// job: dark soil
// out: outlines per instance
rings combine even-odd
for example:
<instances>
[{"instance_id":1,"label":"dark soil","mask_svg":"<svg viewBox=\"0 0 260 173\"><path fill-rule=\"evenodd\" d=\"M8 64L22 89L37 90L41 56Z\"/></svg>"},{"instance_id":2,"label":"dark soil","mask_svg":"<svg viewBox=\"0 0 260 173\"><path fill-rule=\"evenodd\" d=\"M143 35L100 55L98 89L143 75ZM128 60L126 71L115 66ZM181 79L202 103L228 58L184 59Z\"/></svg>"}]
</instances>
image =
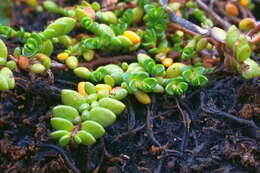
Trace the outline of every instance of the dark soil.
<instances>
[{"instance_id":1,"label":"dark soil","mask_svg":"<svg viewBox=\"0 0 260 173\"><path fill-rule=\"evenodd\" d=\"M139 105L132 96L126 100L127 110L120 116L114 125L106 129L106 135L93 146L89 148L82 146L73 145L63 148L58 145L56 141L50 139L48 135L51 131L50 122L52 107L60 103L60 90L64 88L76 89L76 83L80 80L71 73L65 73L61 71L53 71L54 79L49 76L33 76L25 72L16 73L17 87L13 91L1 93L0 102L0 172L7 173L55 173L80 172L135 173L139 172L150 173L170 173L175 172L188 173L192 172L215 173L237 173L260 172L260 118L260 83L259 79L247 81L237 76L222 71L209 75L210 82L208 86L201 88L193 88L183 97L179 98L157 95L153 95L153 102L150 106ZM17 27L22 26L27 30L42 30L47 23L57 17L46 12L39 14L30 11L30 16L23 10L29 10L23 7L15 7L15 14L12 22ZM14 48L18 43L13 40L7 40L9 47Z\"/></svg>"}]
</instances>

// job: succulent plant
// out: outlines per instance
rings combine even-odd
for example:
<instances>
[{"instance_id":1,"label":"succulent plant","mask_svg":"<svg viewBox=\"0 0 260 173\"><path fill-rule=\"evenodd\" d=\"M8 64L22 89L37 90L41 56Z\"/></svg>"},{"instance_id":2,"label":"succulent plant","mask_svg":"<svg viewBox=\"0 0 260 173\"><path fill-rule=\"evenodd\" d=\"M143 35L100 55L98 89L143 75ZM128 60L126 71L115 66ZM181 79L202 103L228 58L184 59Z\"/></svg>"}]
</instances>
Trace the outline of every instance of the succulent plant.
<instances>
[{"instance_id":1,"label":"succulent plant","mask_svg":"<svg viewBox=\"0 0 260 173\"><path fill-rule=\"evenodd\" d=\"M43 48L44 42L49 39L51 39L55 37L59 37L67 34L74 28L76 21L75 19L68 17L63 17L58 19L49 25L47 27L43 32L39 33L33 33L27 40L22 51L22 54L27 57L31 57L35 55L40 52ZM50 46L46 47L49 48L49 47Z\"/></svg>"},{"instance_id":2,"label":"succulent plant","mask_svg":"<svg viewBox=\"0 0 260 173\"><path fill-rule=\"evenodd\" d=\"M56 131L52 132L51 135L52 138L57 139L62 146L67 145L70 141L74 141L78 144L91 145L95 143L97 139L103 136L105 132L105 127L112 125L115 121L117 116L121 114L125 110L125 105L120 101L116 100L112 98L103 98L99 100L96 99L92 100L92 103L96 102L96 105L91 104L91 106L87 103L91 103L88 98L81 95L76 91L65 89L67 90L62 90L62 102L66 105L59 105L53 108L53 117L51 120L51 125ZM97 92L92 88L91 90L91 83L87 88L86 86L88 92Z\"/></svg>"},{"instance_id":3,"label":"succulent plant","mask_svg":"<svg viewBox=\"0 0 260 173\"><path fill-rule=\"evenodd\" d=\"M251 54L252 52L252 48L246 36L240 33L240 32L236 26L231 26L227 32L226 37L226 44L229 49L233 51L234 57L233 55L231 59L230 58L226 53L226 58L230 61L226 61L226 65L231 69L235 69L246 79L248 79L260 76L260 67L254 60L250 59Z\"/></svg>"}]
</instances>

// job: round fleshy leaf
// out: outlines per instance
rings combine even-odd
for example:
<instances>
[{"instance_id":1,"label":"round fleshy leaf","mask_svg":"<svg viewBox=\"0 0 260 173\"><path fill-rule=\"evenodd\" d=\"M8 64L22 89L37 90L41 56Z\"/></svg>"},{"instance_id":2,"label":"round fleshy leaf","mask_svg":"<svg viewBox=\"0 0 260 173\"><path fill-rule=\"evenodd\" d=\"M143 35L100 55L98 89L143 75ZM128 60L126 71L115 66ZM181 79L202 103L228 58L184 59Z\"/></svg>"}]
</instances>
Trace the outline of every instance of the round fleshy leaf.
<instances>
[{"instance_id":1,"label":"round fleshy leaf","mask_svg":"<svg viewBox=\"0 0 260 173\"><path fill-rule=\"evenodd\" d=\"M69 121L65 119L61 118L52 118L51 120L51 124L53 128L57 130L61 130L72 131L74 128L73 124Z\"/></svg>"},{"instance_id":2,"label":"round fleshy leaf","mask_svg":"<svg viewBox=\"0 0 260 173\"><path fill-rule=\"evenodd\" d=\"M128 92L127 90L121 87L117 87L113 88L110 92L110 97L117 100L121 100L125 98L127 96Z\"/></svg>"},{"instance_id":3,"label":"round fleshy leaf","mask_svg":"<svg viewBox=\"0 0 260 173\"><path fill-rule=\"evenodd\" d=\"M55 131L50 134L51 138L54 139L59 139L64 136L66 135L70 135L70 132L69 132L65 130L57 130L59 131Z\"/></svg>"},{"instance_id":4,"label":"round fleshy leaf","mask_svg":"<svg viewBox=\"0 0 260 173\"><path fill-rule=\"evenodd\" d=\"M73 71L75 75L81 78L86 79L88 80L90 77L91 72L87 69L89 68L83 67L77 67L79 68L75 68Z\"/></svg>"},{"instance_id":5,"label":"round fleshy leaf","mask_svg":"<svg viewBox=\"0 0 260 173\"><path fill-rule=\"evenodd\" d=\"M158 65L155 65L153 69L153 74L154 72L155 76L163 76L165 73L165 69L164 65L160 64L156 64Z\"/></svg>"},{"instance_id":6,"label":"round fleshy leaf","mask_svg":"<svg viewBox=\"0 0 260 173\"><path fill-rule=\"evenodd\" d=\"M98 97L97 94L91 94L86 97L86 101L88 104L92 104L93 102L97 101Z\"/></svg>"},{"instance_id":7,"label":"round fleshy leaf","mask_svg":"<svg viewBox=\"0 0 260 173\"><path fill-rule=\"evenodd\" d=\"M105 132L105 129L98 123L94 121L84 121L86 122L82 123L81 130L83 130L89 133L97 139L103 136Z\"/></svg>"},{"instance_id":8,"label":"round fleshy leaf","mask_svg":"<svg viewBox=\"0 0 260 173\"><path fill-rule=\"evenodd\" d=\"M181 75L181 73L187 69L187 66L185 64L179 63L173 63L166 71L166 76L169 78L174 78Z\"/></svg>"},{"instance_id":9,"label":"round fleshy leaf","mask_svg":"<svg viewBox=\"0 0 260 173\"><path fill-rule=\"evenodd\" d=\"M55 106L53 109L53 113L54 117L64 118L65 119L71 121L69 122L74 122L74 121L78 116L79 118L79 114L78 112L74 107L65 105L57 105L59 106Z\"/></svg>"},{"instance_id":10,"label":"round fleshy leaf","mask_svg":"<svg viewBox=\"0 0 260 173\"><path fill-rule=\"evenodd\" d=\"M4 91L9 89L9 87L8 82L6 77L4 75L0 74L0 92L1 90Z\"/></svg>"},{"instance_id":11,"label":"round fleshy leaf","mask_svg":"<svg viewBox=\"0 0 260 173\"><path fill-rule=\"evenodd\" d=\"M0 39L0 57L5 59L6 61L8 54L8 50L4 42Z\"/></svg>"},{"instance_id":12,"label":"round fleshy leaf","mask_svg":"<svg viewBox=\"0 0 260 173\"><path fill-rule=\"evenodd\" d=\"M78 93L78 92L68 89L63 89L65 90L62 90L61 94L62 102L66 105L67 105L71 106L78 110L81 105L85 103L86 103L86 101L85 97Z\"/></svg>"},{"instance_id":13,"label":"round fleshy leaf","mask_svg":"<svg viewBox=\"0 0 260 173\"><path fill-rule=\"evenodd\" d=\"M116 116L111 110L104 108L100 107L97 107L93 108L90 112L90 120L94 121L100 124L104 127L110 126L111 125L115 122L116 118Z\"/></svg>"},{"instance_id":14,"label":"round fleshy leaf","mask_svg":"<svg viewBox=\"0 0 260 173\"><path fill-rule=\"evenodd\" d=\"M81 117L82 121L85 121L90 119L90 114L88 110L86 110L82 112Z\"/></svg>"},{"instance_id":15,"label":"round fleshy leaf","mask_svg":"<svg viewBox=\"0 0 260 173\"><path fill-rule=\"evenodd\" d=\"M92 94L96 93L96 89L95 85L89 82L85 82L85 90L88 94Z\"/></svg>"},{"instance_id":16,"label":"round fleshy leaf","mask_svg":"<svg viewBox=\"0 0 260 173\"><path fill-rule=\"evenodd\" d=\"M70 135L66 135L62 137L61 137L59 141L59 143L61 146L65 146L69 143L71 136Z\"/></svg>"},{"instance_id":17,"label":"round fleshy leaf","mask_svg":"<svg viewBox=\"0 0 260 173\"><path fill-rule=\"evenodd\" d=\"M232 47L236 41L237 40L238 40L240 36L240 32L237 27L233 25L233 26L230 27L227 33L226 38L226 42L228 47L231 48L232 48Z\"/></svg>"},{"instance_id":18,"label":"round fleshy leaf","mask_svg":"<svg viewBox=\"0 0 260 173\"><path fill-rule=\"evenodd\" d=\"M82 141L81 144L89 146L90 145L94 144L96 141L96 139L89 133L83 130L80 130L75 136L79 137L81 140ZM74 138L75 140L75 137Z\"/></svg>"},{"instance_id":19,"label":"round fleshy leaf","mask_svg":"<svg viewBox=\"0 0 260 173\"><path fill-rule=\"evenodd\" d=\"M82 142L81 138L77 135L74 136L74 140L77 144L81 144Z\"/></svg>"},{"instance_id":20,"label":"round fleshy leaf","mask_svg":"<svg viewBox=\"0 0 260 173\"><path fill-rule=\"evenodd\" d=\"M125 104L120 101L110 98L104 98L100 100L99 101L99 106L102 107L106 108L110 110L116 114L117 115L118 115L123 112L126 106L125 105Z\"/></svg>"},{"instance_id":21,"label":"round fleshy leaf","mask_svg":"<svg viewBox=\"0 0 260 173\"><path fill-rule=\"evenodd\" d=\"M145 104L150 104L151 103L151 99L149 95L146 93L142 91L138 91L134 93L135 97L140 103Z\"/></svg>"},{"instance_id":22,"label":"round fleshy leaf","mask_svg":"<svg viewBox=\"0 0 260 173\"><path fill-rule=\"evenodd\" d=\"M6 79L8 84L8 89L13 89L15 86L15 80L12 72L9 68L5 67L1 69L0 74L3 74L1 75L5 76Z\"/></svg>"},{"instance_id":23,"label":"round fleshy leaf","mask_svg":"<svg viewBox=\"0 0 260 173\"><path fill-rule=\"evenodd\" d=\"M260 77L260 67L257 62L254 61L249 58L248 59L244 61L245 65L245 70L243 67L241 70L241 72L240 72L245 79L249 79L253 78Z\"/></svg>"},{"instance_id":24,"label":"round fleshy leaf","mask_svg":"<svg viewBox=\"0 0 260 173\"><path fill-rule=\"evenodd\" d=\"M174 91L172 86L173 84L174 83L171 83L167 84L167 86L165 88L166 93L170 95L174 95Z\"/></svg>"},{"instance_id":25,"label":"round fleshy leaf","mask_svg":"<svg viewBox=\"0 0 260 173\"><path fill-rule=\"evenodd\" d=\"M239 48L237 48L236 53L236 59L241 62L242 62L249 58L251 54L251 50L250 46L246 44L247 45L239 46Z\"/></svg>"}]
</instances>

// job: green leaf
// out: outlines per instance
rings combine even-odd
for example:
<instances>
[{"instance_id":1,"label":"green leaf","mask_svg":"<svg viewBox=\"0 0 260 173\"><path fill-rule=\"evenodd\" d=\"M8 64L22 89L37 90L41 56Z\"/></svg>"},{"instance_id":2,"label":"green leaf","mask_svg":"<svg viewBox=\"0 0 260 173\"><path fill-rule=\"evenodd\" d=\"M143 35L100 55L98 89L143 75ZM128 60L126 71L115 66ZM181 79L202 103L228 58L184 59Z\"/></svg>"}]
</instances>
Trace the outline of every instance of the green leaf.
<instances>
[{"instance_id":1,"label":"green leaf","mask_svg":"<svg viewBox=\"0 0 260 173\"><path fill-rule=\"evenodd\" d=\"M75 138L79 143L79 140L76 139L77 137L81 139L80 143L81 142L83 145L87 145L88 146L94 144L96 141L96 139L89 133L83 130L81 130L74 136L74 140Z\"/></svg>"},{"instance_id":2,"label":"green leaf","mask_svg":"<svg viewBox=\"0 0 260 173\"><path fill-rule=\"evenodd\" d=\"M187 66L185 64L181 63L173 63L166 71L166 76L169 78L174 78L180 76L184 70L185 71L187 68Z\"/></svg>"},{"instance_id":3,"label":"green leaf","mask_svg":"<svg viewBox=\"0 0 260 173\"><path fill-rule=\"evenodd\" d=\"M4 42L0 39L0 57L4 59L6 60L4 61L6 61L8 54L8 50ZM1 63L0 65L2 65Z\"/></svg>"},{"instance_id":4,"label":"green leaf","mask_svg":"<svg viewBox=\"0 0 260 173\"><path fill-rule=\"evenodd\" d=\"M235 41L239 39L240 35L240 31L238 29L235 25L232 25L228 30L226 37L226 42L228 47L231 48L232 48L235 43Z\"/></svg>"},{"instance_id":5,"label":"green leaf","mask_svg":"<svg viewBox=\"0 0 260 173\"><path fill-rule=\"evenodd\" d=\"M5 78L8 84L8 89L13 89L15 86L15 80L12 72L9 68L5 67L0 70L0 74L2 74Z\"/></svg>"},{"instance_id":6,"label":"green leaf","mask_svg":"<svg viewBox=\"0 0 260 173\"><path fill-rule=\"evenodd\" d=\"M66 135L70 135L71 133L65 130L57 130L59 131L55 131L50 134L51 138L54 139L59 139L64 136Z\"/></svg>"},{"instance_id":7,"label":"green leaf","mask_svg":"<svg viewBox=\"0 0 260 173\"><path fill-rule=\"evenodd\" d=\"M152 92L154 88L158 83L156 79L154 78L148 78L144 79L141 83L141 86L139 88L145 92Z\"/></svg>"},{"instance_id":8,"label":"green leaf","mask_svg":"<svg viewBox=\"0 0 260 173\"><path fill-rule=\"evenodd\" d=\"M117 115L118 115L123 112L126 106L120 101L110 98L104 98L100 100L99 101L99 106L105 108L109 109L110 110L116 114Z\"/></svg>"},{"instance_id":9,"label":"green leaf","mask_svg":"<svg viewBox=\"0 0 260 173\"><path fill-rule=\"evenodd\" d=\"M85 82L85 91L89 94L95 94L97 92L96 89L95 85L89 82Z\"/></svg>"},{"instance_id":10,"label":"green leaf","mask_svg":"<svg viewBox=\"0 0 260 173\"><path fill-rule=\"evenodd\" d=\"M59 106L55 106L53 109L53 116L56 117L63 118L67 120L68 120L73 123L75 119L79 117L79 113L78 112L74 107L65 105L57 105Z\"/></svg>"},{"instance_id":11,"label":"green leaf","mask_svg":"<svg viewBox=\"0 0 260 173\"><path fill-rule=\"evenodd\" d=\"M165 68L162 64L158 64L154 66L153 71L154 75L157 76L163 76L165 73Z\"/></svg>"},{"instance_id":12,"label":"green leaf","mask_svg":"<svg viewBox=\"0 0 260 173\"><path fill-rule=\"evenodd\" d=\"M64 135L64 136L60 138L59 143L61 146L65 146L69 143L71 136L69 135Z\"/></svg>"},{"instance_id":13,"label":"green leaf","mask_svg":"<svg viewBox=\"0 0 260 173\"><path fill-rule=\"evenodd\" d=\"M81 78L88 80L90 77L91 72L87 69L89 68L83 67L77 67L79 68L75 68L73 71L75 75Z\"/></svg>"},{"instance_id":14,"label":"green leaf","mask_svg":"<svg viewBox=\"0 0 260 173\"><path fill-rule=\"evenodd\" d=\"M68 89L64 89L63 91L62 89L61 96L62 102L66 105L72 106L73 107L78 110L81 105L85 103L86 103L86 101L85 97L78 93L78 92Z\"/></svg>"},{"instance_id":15,"label":"green leaf","mask_svg":"<svg viewBox=\"0 0 260 173\"><path fill-rule=\"evenodd\" d=\"M56 117L51 119L51 123L52 127L56 129L57 130L61 130L72 131L74 128L73 124L69 121L65 119L61 118L58 118Z\"/></svg>"},{"instance_id":16,"label":"green leaf","mask_svg":"<svg viewBox=\"0 0 260 173\"><path fill-rule=\"evenodd\" d=\"M239 44L236 49L236 59L241 62L242 62L249 58L251 54L251 49L249 45L247 44Z\"/></svg>"},{"instance_id":17,"label":"green leaf","mask_svg":"<svg viewBox=\"0 0 260 173\"><path fill-rule=\"evenodd\" d=\"M81 130L83 130L89 133L97 139L103 136L105 132L105 129L98 123L94 121L87 121L83 122L81 126Z\"/></svg>"},{"instance_id":18,"label":"green leaf","mask_svg":"<svg viewBox=\"0 0 260 173\"><path fill-rule=\"evenodd\" d=\"M145 69L149 74L153 73L153 70L155 66L155 60L154 60L150 58L150 59L145 60L143 64L143 65Z\"/></svg>"},{"instance_id":19,"label":"green leaf","mask_svg":"<svg viewBox=\"0 0 260 173\"><path fill-rule=\"evenodd\" d=\"M7 80L5 76L1 74L0 75L0 91L4 91L9 89L8 81Z\"/></svg>"},{"instance_id":20,"label":"green leaf","mask_svg":"<svg viewBox=\"0 0 260 173\"><path fill-rule=\"evenodd\" d=\"M116 118L116 116L111 110L104 108L100 107L97 107L93 108L90 112L90 120L94 121L100 124L104 127L110 126L111 125L115 122Z\"/></svg>"},{"instance_id":21,"label":"green leaf","mask_svg":"<svg viewBox=\"0 0 260 173\"><path fill-rule=\"evenodd\" d=\"M91 94L86 97L86 101L88 104L92 104L93 102L97 101L98 97L96 93L92 93L94 94Z\"/></svg>"},{"instance_id":22,"label":"green leaf","mask_svg":"<svg viewBox=\"0 0 260 173\"><path fill-rule=\"evenodd\" d=\"M127 90L121 87L117 87L113 88L110 92L110 97L117 100L121 100L125 98L127 96L128 92Z\"/></svg>"},{"instance_id":23,"label":"green leaf","mask_svg":"<svg viewBox=\"0 0 260 173\"><path fill-rule=\"evenodd\" d=\"M182 60L186 60L192 58L196 53L192 47L185 47L183 50L182 55L181 53L181 58Z\"/></svg>"},{"instance_id":24,"label":"green leaf","mask_svg":"<svg viewBox=\"0 0 260 173\"><path fill-rule=\"evenodd\" d=\"M250 79L260 77L260 66L258 65L259 64L249 58L243 62L245 66L241 66L243 67L239 70L242 75L245 79Z\"/></svg>"},{"instance_id":25,"label":"green leaf","mask_svg":"<svg viewBox=\"0 0 260 173\"><path fill-rule=\"evenodd\" d=\"M76 22L76 20L70 17L62 17L58 19L54 21L54 22L47 26L47 27L43 32L44 36L49 39L50 38L57 37L68 34L68 33L72 31L72 30L75 26ZM52 32L49 32L50 31Z\"/></svg>"}]
</instances>

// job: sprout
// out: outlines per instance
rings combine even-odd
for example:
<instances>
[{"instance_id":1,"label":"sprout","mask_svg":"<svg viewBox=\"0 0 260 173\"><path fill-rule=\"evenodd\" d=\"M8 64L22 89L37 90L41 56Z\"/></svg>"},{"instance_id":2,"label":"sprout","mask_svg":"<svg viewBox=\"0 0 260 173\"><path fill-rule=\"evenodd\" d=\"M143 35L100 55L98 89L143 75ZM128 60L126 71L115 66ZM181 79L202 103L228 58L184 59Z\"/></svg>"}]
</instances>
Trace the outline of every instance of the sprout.
<instances>
[{"instance_id":1,"label":"sprout","mask_svg":"<svg viewBox=\"0 0 260 173\"><path fill-rule=\"evenodd\" d=\"M201 86L206 85L208 81L207 77L203 75L205 72L205 68L201 67L196 67L194 68L190 68L186 70L182 73L182 75L185 80L185 81L189 82L194 86Z\"/></svg>"},{"instance_id":2,"label":"sprout","mask_svg":"<svg viewBox=\"0 0 260 173\"><path fill-rule=\"evenodd\" d=\"M188 85L182 77L176 77L178 78L174 78L166 80L166 85L165 90L167 94L172 95L181 95L185 93L188 88Z\"/></svg>"}]
</instances>

